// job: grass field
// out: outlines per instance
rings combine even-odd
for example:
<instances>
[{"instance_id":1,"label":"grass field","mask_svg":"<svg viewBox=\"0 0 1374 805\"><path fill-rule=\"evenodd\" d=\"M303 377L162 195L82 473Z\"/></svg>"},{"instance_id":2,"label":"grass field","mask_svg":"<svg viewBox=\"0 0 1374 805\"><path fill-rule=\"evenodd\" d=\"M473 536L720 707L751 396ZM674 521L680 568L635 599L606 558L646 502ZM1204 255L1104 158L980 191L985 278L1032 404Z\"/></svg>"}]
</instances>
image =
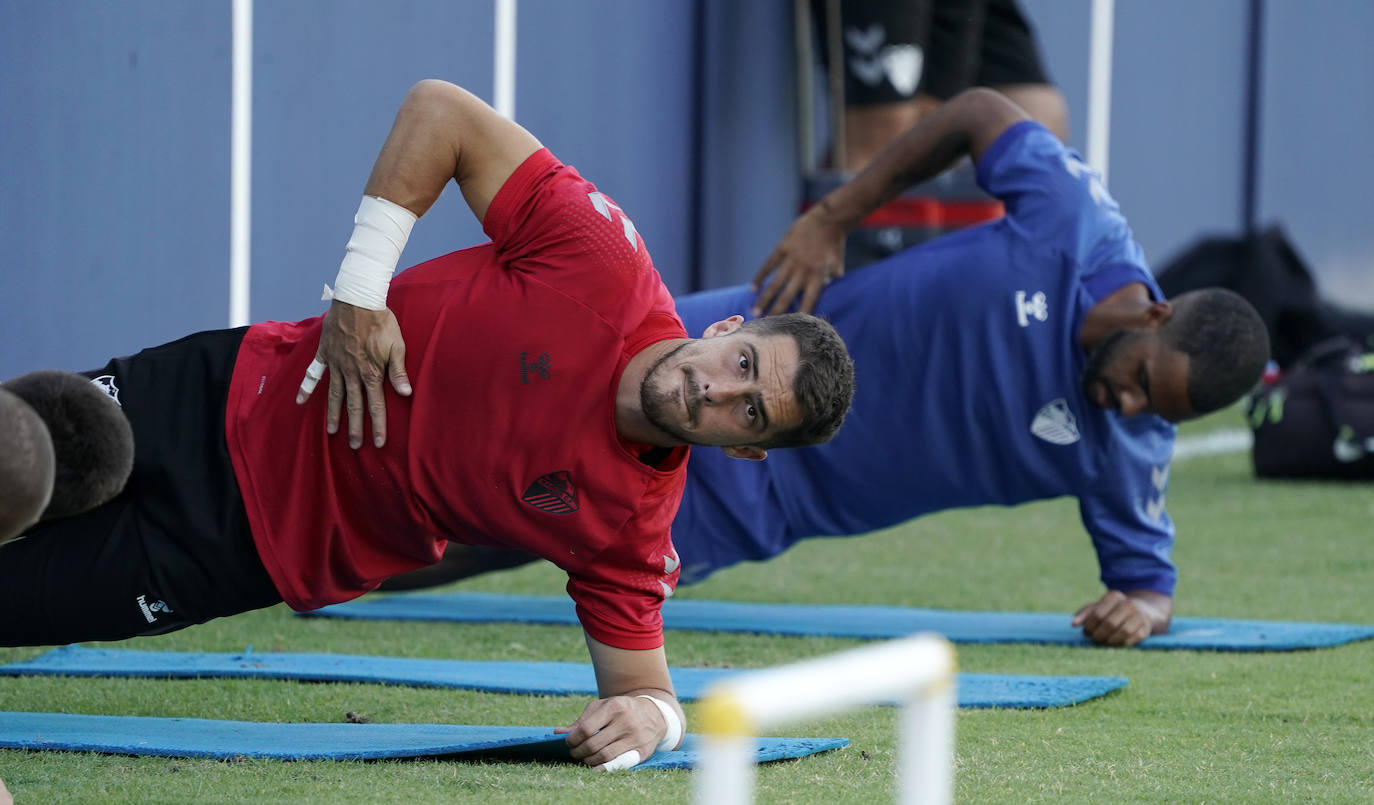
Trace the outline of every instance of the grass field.
<instances>
[{"instance_id":1,"label":"grass field","mask_svg":"<svg viewBox=\"0 0 1374 805\"><path fill-rule=\"evenodd\" d=\"M957 799L962 802L1371 802L1374 793L1374 641L1313 652L1238 654L1005 646L960 646L961 671L997 673L1122 675L1131 679L1125 690L1077 707L1042 711L963 711L957 720ZM1167 505L1180 533L1174 556L1181 569L1176 615L1374 623L1374 489L1368 485L1255 482L1244 453L1176 463ZM1013 508L949 512L856 540L812 540L770 564L737 568L679 593L682 597L912 605L968 609L1070 611L1099 594L1096 561L1071 499ZM229 762L0 751L0 773L19 803L344 802L683 802L691 795L687 772L602 774L579 766L428 761L359 763L243 761ZM575 719L584 701L347 684L196 680L181 681L0 678L0 709L337 723L351 710L379 722L557 725ZM280 606L169 635L121 644L148 650L288 650L470 659L587 660L580 631L570 627L408 624L301 619ZM891 709L873 708L789 730L785 734L848 737L845 750L759 769L758 802L883 802L893 797L895 720ZM668 634L669 660L677 665L764 666L843 649L854 641L682 633ZM556 595L564 582L552 567L534 567L466 584L466 588ZM1232 410L1194 424L1185 433L1241 424ZM38 649L0 649L3 662L37 655Z\"/></svg>"}]
</instances>

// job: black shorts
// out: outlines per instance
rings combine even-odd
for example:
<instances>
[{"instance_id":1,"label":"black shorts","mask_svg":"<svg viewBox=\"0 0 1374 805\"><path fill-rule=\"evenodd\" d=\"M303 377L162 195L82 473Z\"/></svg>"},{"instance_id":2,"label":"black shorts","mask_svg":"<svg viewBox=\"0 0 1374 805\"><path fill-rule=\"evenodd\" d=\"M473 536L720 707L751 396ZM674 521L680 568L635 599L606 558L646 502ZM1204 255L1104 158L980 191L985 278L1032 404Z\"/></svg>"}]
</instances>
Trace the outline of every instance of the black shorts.
<instances>
[{"instance_id":1,"label":"black shorts","mask_svg":"<svg viewBox=\"0 0 1374 805\"><path fill-rule=\"evenodd\" d=\"M119 401L135 435L135 462L125 490L113 500L89 512L69 518L41 523L0 550L0 645L51 645L164 633L223 616L271 605L282 600L258 557L227 451L224 432L225 406L233 366L245 329L201 333L109 363L103 370L86 373Z\"/></svg>"},{"instance_id":2,"label":"black shorts","mask_svg":"<svg viewBox=\"0 0 1374 805\"><path fill-rule=\"evenodd\" d=\"M841 0L842 39L845 62L845 97L847 106L862 106L903 102L921 93L945 100L970 87L1049 83L1033 33L1015 0ZM825 0L813 0L813 14L818 23L823 64L826 58ZM911 69L914 64L918 73L913 83Z\"/></svg>"}]
</instances>

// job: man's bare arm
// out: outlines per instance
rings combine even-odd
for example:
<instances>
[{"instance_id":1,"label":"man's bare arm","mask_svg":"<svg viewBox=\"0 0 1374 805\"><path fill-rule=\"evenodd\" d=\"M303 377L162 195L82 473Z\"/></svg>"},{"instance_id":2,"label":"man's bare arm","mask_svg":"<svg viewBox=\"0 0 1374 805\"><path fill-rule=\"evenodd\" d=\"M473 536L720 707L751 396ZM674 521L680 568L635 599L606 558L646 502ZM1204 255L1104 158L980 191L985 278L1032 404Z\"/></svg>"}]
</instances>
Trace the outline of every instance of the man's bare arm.
<instances>
[{"instance_id":1,"label":"man's bare arm","mask_svg":"<svg viewBox=\"0 0 1374 805\"><path fill-rule=\"evenodd\" d=\"M384 198L406 208L420 218L432 206L450 179L456 181L474 215L482 222L493 197L519 165L542 146L537 139L521 126L495 112L490 106L463 88L444 81L431 79L418 82L407 94L365 186L364 194Z\"/></svg>"},{"instance_id":2,"label":"man's bare arm","mask_svg":"<svg viewBox=\"0 0 1374 805\"><path fill-rule=\"evenodd\" d=\"M982 87L965 91L928 114L886 147L867 167L800 217L757 271L752 283L757 289L772 273L777 275L761 290L753 313L784 313L801 294L800 310L811 313L820 292L829 281L843 274L843 238L863 219L908 188L935 177L967 155L979 160L986 149L1009 127L1028 118L1020 108L999 93Z\"/></svg>"},{"instance_id":3,"label":"man's bare arm","mask_svg":"<svg viewBox=\"0 0 1374 805\"><path fill-rule=\"evenodd\" d=\"M418 218L427 212L450 180L456 181L474 215L483 222L490 203L504 182L525 159L541 147L539 141L519 125L499 115L480 99L458 86L436 79L418 82L406 95L365 187L363 195L388 201ZM308 400L323 368L329 369L327 432L336 434L346 402L350 446L361 447L365 405L372 421L374 445L381 447L386 440L384 377L388 377L398 394L409 395L412 389L404 368L404 345L398 324L389 309L372 310L335 299L325 319L316 361L297 395L297 404Z\"/></svg>"},{"instance_id":4,"label":"man's bare arm","mask_svg":"<svg viewBox=\"0 0 1374 805\"><path fill-rule=\"evenodd\" d=\"M676 740L665 749L677 748L685 731L685 718L673 691L663 648L638 651L614 648L587 636L587 643L596 674L600 699L589 703L577 720L567 727L557 730L566 733L571 755L590 766L603 766L632 751L639 753L637 762L647 759L670 732L669 715L663 711L665 706L677 719ZM660 704L649 701L650 696Z\"/></svg>"}]
</instances>

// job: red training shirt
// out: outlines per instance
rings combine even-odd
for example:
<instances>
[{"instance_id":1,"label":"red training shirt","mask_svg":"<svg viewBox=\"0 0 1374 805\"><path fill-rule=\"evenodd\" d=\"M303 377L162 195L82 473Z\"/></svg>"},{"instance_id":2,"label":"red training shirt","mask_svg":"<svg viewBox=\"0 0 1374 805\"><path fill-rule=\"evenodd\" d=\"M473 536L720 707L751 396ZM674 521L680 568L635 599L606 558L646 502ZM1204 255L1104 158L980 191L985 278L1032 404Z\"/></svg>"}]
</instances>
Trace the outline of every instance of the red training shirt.
<instances>
[{"instance_id":1,"label":"red training shirt","mask_svg":"<svg viewBox=\"0 0 1374 805\"><path fill-rule=\"evenodd\" d=\"M344 434L326 435L323 384L304 406L293 402L300 381L318 346L322 316L296 323L267 322L250 327L237 357L226 413L226 437L259 554L286 603L302 612L358 597L390 576L438 561L447 542L517 548L545 557L569 573L568 589L587 634L609 646L644 650L662 645L660 606L679 578L669 530L683 491L687 448L676 448L655 468L636 460L643 447L622 443L614 428L614 402L618 383L629 358L653 342L687 336L668 293L633 225L614 203L544 149L529 157L505 183L490 205L483 228L493 242L429 260L396 276L387 299L402 329L413 396L403 399L387 386L387 445L351 450Z\"/></svg>"}]
</instances>

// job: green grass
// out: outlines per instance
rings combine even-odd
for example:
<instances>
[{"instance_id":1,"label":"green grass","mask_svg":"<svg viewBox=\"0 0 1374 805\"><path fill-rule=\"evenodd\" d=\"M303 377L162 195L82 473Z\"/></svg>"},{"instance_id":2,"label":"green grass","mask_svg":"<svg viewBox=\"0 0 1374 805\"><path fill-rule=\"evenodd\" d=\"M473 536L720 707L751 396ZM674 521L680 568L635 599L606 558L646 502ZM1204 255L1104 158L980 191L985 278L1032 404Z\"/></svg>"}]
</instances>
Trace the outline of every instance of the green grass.
<instances>
[{"instance_id":1,"label":"green grass","mask_svg":"<svg viewBox=\"0 0 1374 805\"><path fill-rule=\"evenodd\" d=\"M1132 680L1125 690L1077 707L1042 711L965 711L958 714L957 798L965 802L1368 802L1374 800L1374 641L1319 651L1265 654L1091 650L1038 646L961 646L960 669L973 672L1120 675ZM859 539L812 540L770 564L735 568L679 595L743 600L883 603L971 609L1070 611L1100 593L1095 560L1071 499L1013 508L949 512ZM1367 485L1256 482L1244 454L1190 460L1174 467L1168 508L1180 531L1175 556L1181 571L1175 614L1246 618L1369 622L1374 563L1374 491ZM363 763L182 760L0 750L0 774L20 802L510 802L682 802L691 796L688 772L648 772L606 775L573 765L419 761ZM380 721L552 725L575 719L584 703L580 699L526 697L361 685L229 680L168 681L0 678L0 709L338 723L350 710ZM586 661L580 631L563 627L378 623L300 619L277 607L126 645L153 650L290 650L433 657ZM853 743L845 750L759 769L758 802L877 802L891 800L894 782L894 711L874 708L786 730L785 735L846 736ZM843 649L854 641L681 633L669 634L669 660L680 665L764 666ZM467 588L557 595L564 582L552 567L533 567L469 583ZM1241 422L1229 411L1191 427L1189 433ZM37 649L0 649L0 662L33 656Z\"/></svg>"}]
</instances>

